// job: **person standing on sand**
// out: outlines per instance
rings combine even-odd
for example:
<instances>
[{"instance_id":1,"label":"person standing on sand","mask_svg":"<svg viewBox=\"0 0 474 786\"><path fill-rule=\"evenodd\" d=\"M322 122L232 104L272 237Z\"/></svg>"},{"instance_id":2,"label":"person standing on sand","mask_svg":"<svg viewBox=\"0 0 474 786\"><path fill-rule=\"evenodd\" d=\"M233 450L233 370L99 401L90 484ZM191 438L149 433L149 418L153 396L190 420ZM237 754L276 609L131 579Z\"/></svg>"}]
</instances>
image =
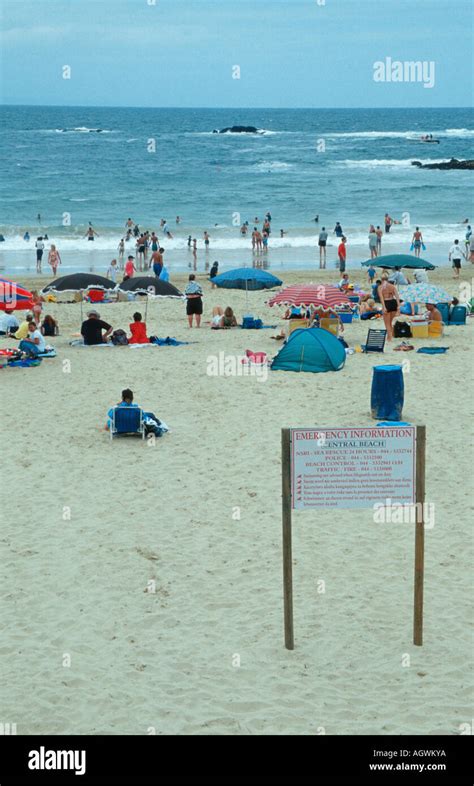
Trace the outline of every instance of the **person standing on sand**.
<instances>
[{"instance_id":1,"label":"person standing on sand","mask_svg":"<svg viewBox=\"0 0 474 786\"><path fill-rule=\"evenodd\" d=\"M193 328L193 316L196 316L196 327L199 328L201 321L201 316L203 311L202 296L202 289L195 279L195 274L191 273L189 276L189 282L185 289L184 293L187 299L186 304L186 312L188 319L189 328Z\"/></svg>"},{"instance_id":2,"label":"person standing on sand","mask_svg":"<svg viewBox=\"0 0 474 786\"><path fill-rule=\"evenodd\" d=\"M48 255L48 262L52 268L53 276L55 277L57 273L57 268L60 263L61 265L61 258L59 252L54 244L52 244Z\"/></svg>"},{"instance_id":3,"label":"person standing on sand","mask_svg":"<svg viewBox=\"0 0 474 786\"><path fill-rule=\"evenodd\" d=\"M455 239L454 243L450 249L449 254L449 261L452 262L452 266L454 271L454 275L453 278L459 278L461 267L461 262L463 257L466 258L466 257L462 250L458 239Z\"/></svg>"},{"instance_id":4,"label":"person standing on sand","mask_svg":"<svg viewBox=\"0 0 474 786\"><path fill-rule=\"evenodd\" d=\"M163 267L163 258L164 248L160 248L156 251L152 253L151 262L155 276L158 278L160 277Z\"/></svg>"},{"instance_id":5,"label":"person standing on sand","mask_svg":"<svg viewBox=\"0 0 474 786\"><path fill-rule=\"evenodd\" d=\"M326 266L326 246L327 242L328 234L324 226L323 226L318 238L318 243L320 255L320 268L325 270Z\"/></svg>"},{"instance_id":6,"label":"person standing on sand","mask_svg":"<svg viewBox=\"0 0 474 786\"><path fill-rule=\"evenodd\" d=\"M106 273L106 277L109 279L114 283L116 283L117 267L117 260L113 259L110 264L108 268Z\"/></svg>"},{"instance_id":7,"label":"person standing on sand","mask_svg":"<svg viewBox=\"0 0 474 786\"><path fill-rule=\"evenodd\" d=\"M388 274L385 270L382 275L381 283L378 288L378 294L382 307L382 314L387 333L387 341L391 341L393 337L393 331L392 324L394 319L399 315L400 307L400 297L396 286L388 281Z\"/></svg>"},{"instance_id":8,"label":"person standing on sand","mask_svg":"<svg viewBox=\"0 0 474 786\"><path fill-rule=\"evenodd\" d=\"M344 273L346 266L346 237L342 235L341 241L338 247L338 251L339 267L340 273Z\"/></svg>"},{"instance_id":9,"label":"person standing on sand","mask_svg":"<svg viewBox=\"0 0 474 786\"><path fill-rule=\"evenodd\" d=\"M134 264L134 257L133 255L129 255L126 264L125 262L124 276L124 280L128 279L133 277L134 273L137 272Z\"/></svg>"},{"instance_id":10,"label":"person standing on sand","mask_svg":"<svg viewBox=\"0 0 474 786\"><path fill-rule=\"evenodd\" d=\"M43 254L45 246L42 235L41 237L40 235L35 243L36 255L36 272L40 274L42 273L41 267Z\"/></svg>"}]
</instances>

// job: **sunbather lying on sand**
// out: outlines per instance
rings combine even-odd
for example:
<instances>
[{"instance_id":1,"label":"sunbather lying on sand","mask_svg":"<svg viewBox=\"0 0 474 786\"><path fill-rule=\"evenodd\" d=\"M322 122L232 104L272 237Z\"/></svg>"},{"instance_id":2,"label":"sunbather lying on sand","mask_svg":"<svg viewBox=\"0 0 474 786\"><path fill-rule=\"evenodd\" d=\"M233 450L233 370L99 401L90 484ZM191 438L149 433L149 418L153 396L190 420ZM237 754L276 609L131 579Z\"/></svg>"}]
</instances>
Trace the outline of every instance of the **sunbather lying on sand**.
<instances>
[{"instance_id":1,"label":"sunbather lying on sand","mask_svg":"<svg viewBox=\"0 0 474 786\"><path fill-rule=\"evenodd\" d=\"M228 307L224 310L219 305L213 308L211 325L211 329L229 328L237 326L237 321L232 308Z\"/></svg>"}]
</instances>

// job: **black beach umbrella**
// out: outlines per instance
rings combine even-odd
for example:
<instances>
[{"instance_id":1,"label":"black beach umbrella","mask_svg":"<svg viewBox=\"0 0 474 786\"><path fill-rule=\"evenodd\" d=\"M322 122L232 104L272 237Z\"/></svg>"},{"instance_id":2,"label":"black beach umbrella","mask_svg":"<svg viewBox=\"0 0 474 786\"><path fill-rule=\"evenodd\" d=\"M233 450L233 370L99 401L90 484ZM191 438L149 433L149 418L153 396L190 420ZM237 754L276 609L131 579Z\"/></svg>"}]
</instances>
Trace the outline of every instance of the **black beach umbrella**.
<instances>
[{"instance_id":1,"label":"black beach umbrella","mask_svg":"<svg viewBox=\"0 0 474 786\"><path fill-rule=\"evenodd\" d=\"M89 288L106 289L110 290L115 288L116 284L111 280L99 275L88 273L75 273L55 279L42 289L42 294L55 291L60 292L72 291L75 292L84 290Z\"/></svg>"},{"instance_id":2,"label":"black beach umbrella","mask_svg":"<svg viewBox=\"0 0 474 786\"><path fill-rule=\"evenodd\" d=\"M183 296L175 286L168 282L155 277L148 276L141 276L137 277L132 277L122 282L118 286L118 290L123 292L141 294L147 295L145 311L145 320L147 316L148 300L148 294L157 297L183 299Z\"/></svg>"},{"instance_id":3,"label":"black beach umbrella","mask_svg":"<svg viewBox=\"0 0 474 786\"><path fill-rule=\"evenodd\" d=\"M156 277L139 276L130 278L118 285L118 290L125 292L133 292L137 293L150 294L157 297L171 297L182 298L182 295L176 287L169 282L160 279Z\"/></svg>"}]
</instances>

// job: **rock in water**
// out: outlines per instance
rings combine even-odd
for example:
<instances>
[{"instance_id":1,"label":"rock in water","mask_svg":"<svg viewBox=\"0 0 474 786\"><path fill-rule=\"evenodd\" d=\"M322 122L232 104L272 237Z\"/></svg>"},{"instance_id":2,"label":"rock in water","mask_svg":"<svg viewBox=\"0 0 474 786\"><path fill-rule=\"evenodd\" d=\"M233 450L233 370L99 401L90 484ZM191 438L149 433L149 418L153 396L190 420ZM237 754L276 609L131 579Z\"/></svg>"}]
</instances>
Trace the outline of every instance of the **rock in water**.
<instances>
[{"instance_id":1,"label":"rock in water","mask_svg":"<svg viewBox=\"0 0 474 786\"><path fill-rule=\"evenodd\" d=\"M227 127L220 130L214 130L213 133L218 133L222 134L227 133L259 133L258 128L251 126L233 126L231 127Z\"/></svg>"},{"instance_id":2,"label":"rock in water","mask_svg":"<svg viewBox=\"0 0 474 786\"><path fill-rule=\"evenodd\" d=\"M447 162L443 162L427 164L423 164L419 161L412 161L411 164L420 168L431 169L449 170L453 169L470 170L474 169L474 160L458 160L454 158Z\"/></svg>"}]
</instances>

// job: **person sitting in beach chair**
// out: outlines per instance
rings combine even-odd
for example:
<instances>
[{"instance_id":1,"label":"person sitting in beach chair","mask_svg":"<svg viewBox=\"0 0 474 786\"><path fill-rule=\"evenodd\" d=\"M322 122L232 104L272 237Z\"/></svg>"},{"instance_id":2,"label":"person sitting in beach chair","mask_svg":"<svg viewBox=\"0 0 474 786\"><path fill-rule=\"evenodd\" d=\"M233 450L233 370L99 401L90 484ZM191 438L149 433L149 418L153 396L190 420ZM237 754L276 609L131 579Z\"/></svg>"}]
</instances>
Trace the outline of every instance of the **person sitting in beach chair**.
<instances>
[{"instance_id":1,"label":"person sitting in beach chair","mask_svg":"<svg viewBox=\"0 0 474 786\"><path fill-rule=\"evenodd\" d=\"M133 402L134 394L129 388L122 391L122 400L115 406L108 410L105 429L110 431L111 440L116 434L136 434L144 437L149 434L153 434L159 438L168 431L168 427L151 412L145 412L143 409Z\"/></svg>"},{"instance_id":2,"label":"person sitting in beach chair","mask_svg":"<svg viewBox=\"0 0 474 786\"><path fill-rule=\"evenodd\" d=\"M227 307L224 311L221 306L215 306L213 310L211 325L211 329L225 329L237 326L237 320L231 307Z\"/></svg>"},{"instance_id":3,"label":"person sitting in beach chair","mask_svg":"<svg viewBox=\"0 0 474 786\"><path fill-rule=\"evenodd\" d=\"M434 304L430 303L426 303L426 308L428 312L428 322L442 322L442 317L440 312Z\"/></svg>"},{"instance_id":4,"label":"person sitting in beach chair","mask_svg":"<svg viewBox=\"0 0 474 786\"><path fill-rule=\"evenodd\" d=\"M14 314L12 309L5 309L4 314L0 318L0 335L4 335L8 336L12 333L16 332L19 328L19 324L18 320Z\"/></svg>"},{"instance_id":5,"label":"person sitting in beach chair","mask_svg":"<svg viewBox=\"0 0 474 786\"><path fill-rule=\"evenodd\" d=\"M147 330L146 323L142 321L142 316L140 312L135 312L133 316L134 322L129 324L129 328L131 333L131 337L129 339L129 344L140 344L149 343L149 339L147 336Z\"/></svg>"},{"instance_id":6,"label":"person sitting in beach chair","mask_svg":"<svg viewBox=\"0 0 474 786\"><path fill-rule=\"evenodd\" d=\"M31 320L28 325L29 336L19 341L19 349L29 357L37 357L39 353L41 353L45 351L46 344L43 336L37 326L35 321Z\"/></svg>"}]
</instances>

